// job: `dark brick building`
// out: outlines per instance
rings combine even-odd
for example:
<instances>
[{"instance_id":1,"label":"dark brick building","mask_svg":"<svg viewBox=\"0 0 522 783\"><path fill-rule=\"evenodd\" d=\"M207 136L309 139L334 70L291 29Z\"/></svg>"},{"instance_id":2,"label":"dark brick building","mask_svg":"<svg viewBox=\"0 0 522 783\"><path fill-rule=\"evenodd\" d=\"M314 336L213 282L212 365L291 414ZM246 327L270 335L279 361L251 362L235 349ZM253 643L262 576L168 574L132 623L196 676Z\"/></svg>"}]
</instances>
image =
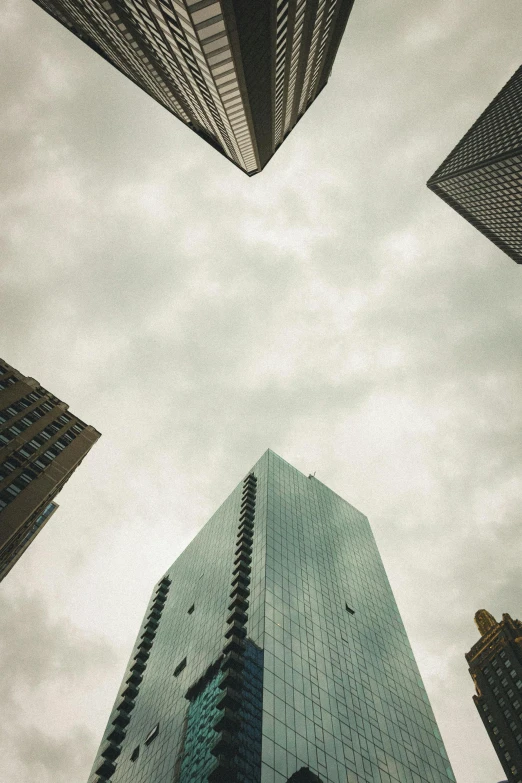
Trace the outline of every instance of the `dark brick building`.
<instances>
[{"instance_id":1,"label":"dark brick building","mask_svg":"<svg viewBox=\"0 0 522 783\"><path fill-rule=\"evenodd\" d=\"M500 623L486 610L479 610L475 616L475 621L482 636L466 655L471 676L475 682L476 694L473 699L507 777L509 783L522 783L522 623L518 620L513 620L509 614L503 614Z\"/></svg>"},{"instance_id":2,"label":"dark brick building","mask_svg":"<svg viewBox=\"0 0 522 783\"><path fill-rule=\"evenodd\" d=\"M0 581L4 578L46 523L57 508L54 498L96 441L101 435L91 426L87 425L68 411L68 406L59 400L32 378L27 378L0 358Z\"/></svg>"}]
</instances>

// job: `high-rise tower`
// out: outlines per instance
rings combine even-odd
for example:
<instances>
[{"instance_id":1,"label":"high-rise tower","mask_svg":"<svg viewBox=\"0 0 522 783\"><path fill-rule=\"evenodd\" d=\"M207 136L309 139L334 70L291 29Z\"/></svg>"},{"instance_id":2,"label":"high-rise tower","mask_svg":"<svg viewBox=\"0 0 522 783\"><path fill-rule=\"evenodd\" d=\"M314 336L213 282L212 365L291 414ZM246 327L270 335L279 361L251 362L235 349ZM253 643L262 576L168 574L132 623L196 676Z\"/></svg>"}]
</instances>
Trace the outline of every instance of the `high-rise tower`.
<instances>
[{"instance_id":1,"label":"high-rise tower","mask_svg":"<svg viewBox=\"0 0 522 783\"><path fill-rule=\"evenodd\" d=\"M520 67L492 102L428 181L428 187L438 195L517 263L522 263L522 67Z\"/></svg>"},{"instance_id":2,"label":"high-rise tower","mask_svg":"<svg viewBox=\"0 0 522 783\"><path fill-rule=\"evenodd\" d=\"M366 517L315 478L306 476L268 450L183 552L154 589L89 779L90 783L287 783L447 783L454 779L427 696Z\"/></svg>"},{"instance_id":3,"label":"high-rise tower","mask_svg":"<svg viewBox=\"0 0 522 783\"><path fill-rule=\"evenodd\" d=\"M68 405L60 401L33 379L27 378L0 358L0 581L4 578L46 523L58 506L52 501L100 435L94 428L85 424L68 411Z\"/></svg>"},{"instance_id":4,"label":"high-rise tower","mask_svg":"<svg viewBox=\"0 0 522 783\"><path fill-rule=\"evenodd\" d=\"M486 610L479 610L475 616L475 621L481 635L480 639L466 655L470 672L475 684L477 694L472 697L508 779L509 783L522 783L522 623L518 620L513 620L509 614L503 614L500 623Z\"/></svg>"},{"instance_id":5,"label":"high-rise tower","mask_svg":"<svg viewBox=\"0 0 522 783\"><path fill-rule=\"evenodd\" d=\"M261 170L328 81L334 61L354 0L195 0L34 0L44 9L250 176Z\"/></svg>"}]
</instances>

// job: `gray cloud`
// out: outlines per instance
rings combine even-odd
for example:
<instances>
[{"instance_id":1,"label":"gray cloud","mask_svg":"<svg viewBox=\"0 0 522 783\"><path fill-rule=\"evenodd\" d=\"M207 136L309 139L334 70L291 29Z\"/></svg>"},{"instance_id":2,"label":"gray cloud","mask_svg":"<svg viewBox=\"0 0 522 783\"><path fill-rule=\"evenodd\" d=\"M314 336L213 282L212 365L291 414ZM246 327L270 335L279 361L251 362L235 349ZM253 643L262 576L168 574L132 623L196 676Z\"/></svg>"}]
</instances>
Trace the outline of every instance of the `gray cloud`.
<instances>
[{"instance_id":1,"label":"gray cloud","mask_svg":"<svg viewBox=\"0 0 522 783\"><path fill-rule=\"evenodd\" d=\"M10 677L1 696L13 721L0 734L9 782L78 783L85 781L151 587L247 469L268 445L304 471L318 470L318 477L369 516L414 647L459 783L490 783L502 774L471 703L472 688L463 655L477 638L471 618L478 607L520 616L518 516L520 493L520 274L517 267L424 187L424 182L520 63L517 0L459 6L446 0L425 4L358 0L328 87L261 175L249 180L28 1L8 4L0 29L3 112L0 124L6 152L1 163L0 355L38 379L104 435L60 495L60 509L2 586L1 620L9 630L0 658Z\"/></svg>"},{"instance_id":2,"label":"gray cloud","mask_svg":"<svg viewBox=\"0 0 522 783\"><path fill-rule=\"evenodd\" d=\"M4 674L0 683L0 701L2 705L3 727L0 737L0 746L4 760L3 774L22 782L38 779L47 780L51 775L60 783L70 781L71 775L81 776L92 759L92 749L96 738L84 724L81 706L91 683L102 673L115 667L117 658L110 643L98 635L81 631L68 617L52 616L48 603L39 594L20 591L13 595L0 596L0 621L2 629L0 652ZM58 711L52 699L61 701ZM96 695L98 688L94 685L91 692Z\"/></svg>"}]
</instances>

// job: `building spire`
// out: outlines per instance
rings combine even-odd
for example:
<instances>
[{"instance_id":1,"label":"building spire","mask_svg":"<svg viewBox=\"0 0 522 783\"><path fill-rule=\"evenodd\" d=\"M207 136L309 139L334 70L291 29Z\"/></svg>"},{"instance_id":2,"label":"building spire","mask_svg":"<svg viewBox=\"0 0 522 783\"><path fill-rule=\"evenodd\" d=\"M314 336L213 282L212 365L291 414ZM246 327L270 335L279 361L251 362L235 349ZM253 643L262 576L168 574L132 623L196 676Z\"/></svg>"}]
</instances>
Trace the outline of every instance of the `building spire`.
<instances>
[{"instance_id":1,"label":"building spire","mask_svg":"<svg viewBox=\"0 0 522 783\"><path fill-rule=\"evenodd\" d=\"M476 612L474 619L479 631L482 636L486 635L489 631L498 625L498 624L494 617L486 609L481 609Z\"/></svg>"}]
</instances>

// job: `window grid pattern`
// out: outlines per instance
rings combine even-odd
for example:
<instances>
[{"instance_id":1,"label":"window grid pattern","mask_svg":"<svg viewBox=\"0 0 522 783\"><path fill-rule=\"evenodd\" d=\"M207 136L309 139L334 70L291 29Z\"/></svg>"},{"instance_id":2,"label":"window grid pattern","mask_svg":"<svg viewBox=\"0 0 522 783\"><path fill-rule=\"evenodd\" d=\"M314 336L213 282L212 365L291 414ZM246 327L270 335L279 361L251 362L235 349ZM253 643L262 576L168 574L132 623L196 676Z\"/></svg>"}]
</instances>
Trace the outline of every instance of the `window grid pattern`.
<instances>
[{"instance_id":1,"label":"window grid pattern","mask_svg":"<svg viewBox=\"0 0 522 783\"><path fill-rule=\"evenodd\" d=\"M47 401L38 406L34 407L30 410L24 412L24 409L32 405L34 399L28 395L22 398L12 405L0 412L0 448L15 438L33 424L53 410L54 404ZM2 428L2 424L8 422L7 426ZM12 418L16 419L11 423L8 421Z\"/></svg>"},{"instance_id":2,"label":"window grid pattern","mask_svg":"<svg viewBox=\"0 0 522 783\"><path fill-rule=\"evenodd\" d=\"M517 263L522 263L522 71L521 67L446 159L428 182L428 187L432 190Z\"/></svg>"},{"instance_id":3,"label":"window grid pattern","mask_svg":"<svg viewBox=\"0 0 522 783\"><path fill-rule=\"evenodd\" d=\"M306 0L297 0L296 12L295 16L293 32L292 51L289 69L288 86L287 91L285 125L284 130L285 136L291 129L295 97L295 91L297 76L301 55L301 48L304 25L306 6Z\"/></svg>"},{"instance_id":4,"label":"window grid pattern","mask_svg":"<svg viewBox=\"0 0 522 783\"><path fill-rule=\"evenodd\" d=\"M316 479L307 477L269 451L266 557L266 610L264 648L263 743L262 783L284 783L297 771L306 767L324 783L400 783L406 781L446 783L455 780L367 519ZM353 615L346 611L346 604L356 611Z\"/></svg>"},{"instance_id":5,"label":"window grid pattern","mask_svg":"<svg viewBox=\"0 0 522 783\"><path fill-rule=\"evenodd\" d=\"M343 31L336 28L336 9L345 8L349 0L265 0L267 7L250 12L243 3L227 5L227 15L222 0L33 0L183 122L251 176L262 169L315 97L334 29L337 46ZM237 31L227 30L228 12L237 19ZM344 28L347 17L345 13L339 27Z\"/></svg>"},{"instance_id":6,"label":"window grid pattern","mask_svg":"<svg viewBox=\"0 0 522 783\"><path fill-rule=\"evenodd\" d=\"M0 360L0 377L10 381L0 392L0 581L3 579L57 507L52 501L96 439L92 431L85 433L81 445L73 450L71 458L65 456L51 472L46 470L88 426L66 411L68 407L46 389Z\"/></svg>"},{"instance_id":7,"label":"window grid pattern","mask_svg":"<svg viewBox=\"0 0 522 783\"><path fill-rule=\"evenodd\" d=\"M181 554L169 571L171 586L158 631L149 655L131 720L126 727L116 768L110 779L111 783L179 783L184 757L184 748L187 738L189 702L186 694L209 670L223 654L230 600L232 572L243 486L241 482ZM263 621L264 548L260 538L264 527L256 522L253 535L251 574L247 630L249 639L257 644L262 637ZM256 518L266 516L266 489L260 491L258 484L256 503ZM155 724L160 723L160 733L150 747L143 747L144 738ZM104 747L112 730L113 710L100 749ZM89 783L100 783L96 762L89 778ZM177 678L172 674L185 657L186 665ZM131 754L139 744L141 748L137 761L131 762ZM188 609L194 604L194 611L189 614Z\"/></svg>"},{"instance_id":8,"label":"window grid pattern","mask_svg":"<svg viewBox=\"0 0 522 783\"><path fill-rule=\"evenodd\" d=\"M308 479L270 451L253 468L257 481L245 657L252 655L251 689L240 707L251 715L242 725L249 739L240 741L247 747L262 739L260 769L236 769L238 783L252 783L260 775L261 783L285 783L302 768L310 770L295 777L330 783L447 783L454 780L426 694L366 518L315 479ZM241 483L168 570L172 585L148 660L111 783L187 783L180 777L190 744L188 692L201 693L209 687L208 711L199 710L200 737L209 739L208 722L216 718L210 707L217 693L217 666L223 653L223 631L229 614L231 566L234 555L243 487ZM144 738L158 722L160 733L150 748L144 747ZM263 690L261 738L259 734L259 692ZM177 678L172 673L184 658L187 664ZM140 745L139 757L132 763L131 754ZM191 783L200 783L193 770ZM90 783L100 783L93 772Z\"/></svg>"},{"instance_id":9,"label":"window grid pattern","mask_svg":"<svg viewBox=\"0 0 522 783\"><path fill-rule=\"evenodd\" d=\"M70 0L36 0L35 2L64 24L67 19L67 26L83 40L93 47L128 77L182 120L186 120L187 116L176 97L145 53L130 31L111 4L104 6L92 0L86 0L80 6Z\"/></svg>"},{"instance_id":10,"label":"window grid pattern","mask_svg":"<svg viewBox=\"0 0 522 783\"><path fill-rule=\"evenodd\" d=\"M152 43L154 54L159 60L166 76L178 78L177 84L184 99L195 116L205 125L205 119L200 112L177 61L169 57L168 46L164 39L168 37L170 29L165 30L162 23L155 18L160 15L156 5L152 1L148 4L126 0L125 9L133 21L137 23L137 27L132 29L126 22L125 18L116 11L115 5L107 1L102 4L109 17L117 26L119 31L134 50L153 78L155 91L167 98L173 111L185 122L190 122L190 115L182 106L170 81L165 80L142 48L142 36L147 43ZM140 40L136 39L135 30L139 31ZM128 51L128 45L123 51Z\"/></svg>"},{"instance_id":11,"label":"window grid pattern","mask_svg":"<svg viewBox=\"0 0 522 783\"><path fill-rule=\"evenodd\" d=\"M285 80L288 42L287 44L289 24L289 0L279 0L276 7L276 31L275 54L275 145L281 143L283 134L283 116L285 97Z\"/></svg>"},{"instance_id":12,"label":"window grid pattern","mask_svg":"<svg viewBox=\"0 0 522 783\"><path fill-rule=\"evenodd\" d=\"M325 22L322 29L321 40L315 60L315 64L311 82L310 97L314 99L320 74L323 66L326 52L326 48L329 38L335 13L338 7L337 0L330 0L330 6L325 18Z\"/></svg>"},{"instance_id":13,"label":"window grid pattern","mask_svg":"<svg viewBox=\"0 0 522 783\"><path fill-rule=\"evenodd\" d=\"M199 20L206 11L189 0L188 7L196 5L193 14L189 14L186 5L179 0L107 0L100 4L91 0L84 0L84 8L79 8L70 0L61 0L55 12L53 0L35 0L63 22L63 11L71 18L70 27L95 44L109 60L187 124L198 126L212 137L237 164L249 171L255 170L257 165L242 100L238 107L235 95L230 94L233 78L238 89L234 65L220 61L230 48L221 13L221 3L214 2L215 18ZM226 65L229 70L223 75Z\"/></svg>"},{"instance_id":14,"label":"window grid pattern","mask_svg":"<svg viewBox=\"0 0 522 783\"><path fill-rule=\"evenodd\" d=\"M512 157L494 162L433 184L432 189L514 260L522 263L522 155L513 155Z\"/></svg>"},{"instance_id":15,"label":"window grid pattern","mask_svg":"<svg viewBox=\"0 0 522 783\"><path fill-rule=\"evenodd\" d=\"M243 482L235 556L232 573L229 612L223 654L207 671L203 678L190 687L185 697L191 701L187 716L185 738L182 753L180 783L214 783L225 779L239 783L259 783L260 760L261 746L262 652L248 639L244 641L247 633L253 537L257 491L257 478L251 473Z\"/></svg>"},{"instance_id":16,"label":"window grid pattern","mask_svg":"<svg viewBox=\"0 0 522 783\"><path fill-rule=\"evenodd\" d=\"M197 42L192 37L193 32L187 24L183 24L182 19L169 12L165 5L154 2L145 2L126 0L126 8L140 33L160 61L170 80L174 81L179 92L190 109L191 115L210 133L217 132L212 116L201 104L201 94L195 74L200 78L194 58L191 54L191 44ZM189 114L182 111L182 118L189 122ZM155 74L163 88L166 83ZM110 11L110 3L106 2L106 10Z\"/></svg>"},{"instance_id":17,"label":"window grid pattern","mask_svg":"<svg viewBox=\"0 0 522 783\"><path fill-rule=\"evenodd\" d=\"M300 114L304 113L308 105L310 94L312 70L314 65L319 44L320 36L324 19L327 4L327 0L319 0L314 23L312 38L308 55L308 59L305 74L300 100L299 109Z\"/></svg>"},{"instance_id":18,"label":"window grid pattern","mask_svg":"<svg viewBox=\"0 0 522 783\"><path fill-rule=\"evenodd\" d=\"M216 103L218 96L205 59L204 50L215 45L217 28L224 28L221 15L211 26L202 21L200 31L196 30L184 5L176 0L171 3L148 0L148 3L142 3L138 0L126 0L135 20L153 51L161 56L162 63L183 94L202 127L218 141L236 161L240 164L239 151L232 138L230 126L226 128L223 120L225 112L219 113ZM214 3L215 11L220 11L220 3Z\"/></svg>"},{"instance_id":19,"label":"window grid pattern","mask_svg":"<svg viewBox=\"0 0 522 783\"><path fill-rule=\"evenodd\" d=\"M237 761L238 773L238 783L259 783L261 774L262 703L263 691L263 674L264 660L263 651L247 639L245 655L244 686L242 692L242 699L239 714L240 728L238 734L238 744L240 751Z\"/></svg>"},{"instance_id":20,"label":"window grid pattern","mask_svg":"<svg viewBox=\"0 0 522 783\"><path fill-rule=\"evenodd\" d=\"M0 475L4 476L11 470L13 465L21 466L20 455L27 458L30 454L29 448L34 453L43 446L48 446L38 456L35 460L31 462L19 472L13 480L0 490L0 512L7 506L34 480L45 470L52 461L57 458L78 435L77 429L71 428L63 435L55 439L51 444L46 442L55 435L64 424L60 422L53 422L32 439L13 454L0 466Z\"/></svg>"},{"instance_id":21,"label":"window grid pattern","mask_svg":"<svg viewBox=\"0 0 522 783\"><path fill-rule=\"evenodd\" d=\"M199 10L191 10L191 17L197 31L206 60L205 71L222 120L234 145L234 149L238 162L250 172L257 168L251 133L244 108L244 98L241 93L231 47L223 19L221 3L216 2ZM195 4L188 0L189 7ZM200 8L198 3L195 7ZM212 13L212 17L207 16Z\"/></svg>"},{"instance_id":22,"label":"window grid pattern","mask_svg":"<svg viewBox=\"0 0 522 783\"><path fill-rule=\"evenodd\" d=\"M448 176L456 175L470 167L487 162L498 156L520 151L522 144L522 66L521 66L437 170L430 181L438 181Z\"/></svg>"},{"instance_id":23,"label":"window grid pattern","mask_svg":"<svg viewBox=\"0 0 522 783\"><path fill-rule=\"evenodd\" d=\"M217 672L214 677L190 705L188 710L186 734L183 747L183 756L179 783L206 783L211 770L215 763L215 759L211 752L212 746L216 736L213 726L219 716L217 702L221 692L219 685L220 681L220 672Z\"/></svg>"}]
</instances>

